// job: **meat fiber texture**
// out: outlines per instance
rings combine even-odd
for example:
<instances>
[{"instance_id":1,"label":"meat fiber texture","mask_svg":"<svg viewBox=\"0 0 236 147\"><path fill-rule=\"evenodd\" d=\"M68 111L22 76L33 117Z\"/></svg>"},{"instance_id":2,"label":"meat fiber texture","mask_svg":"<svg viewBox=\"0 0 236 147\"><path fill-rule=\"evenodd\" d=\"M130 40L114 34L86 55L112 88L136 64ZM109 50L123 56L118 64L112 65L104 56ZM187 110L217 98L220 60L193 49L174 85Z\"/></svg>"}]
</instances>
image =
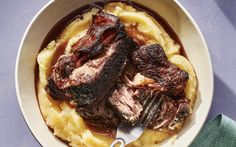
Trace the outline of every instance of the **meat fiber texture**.
<instances>
[{"instance_id":1,"label":"meat fiber texture","mask_svg":"<svg viewBox=\"0 0 236 147\"><path fill-rule=\"evenodd\" d=\"M53 129L54 135L59 137L63 140L67 141L70 146L108 146L112 142L113 138L107 136L96 134L89 130L84 121L68 103L53 100L46 92L44 88L47 84L47 79L49 75L49 67L57 48L65 42L68 42L65 52L68 55L73 49L73 45L86 34L88 28L92 21L92 15L97 13L98 9L92 9L91 11L83 15L83 21L79 18L68 25L56 41L52 41L45 49L40 52L37 59L39 66L39 73L38 96L39 103L42 114L48 126ZM190 100L191 107L193 106L197 87L197 82L195 73L192 66L188 60L179 54L179 47L169 36L164 30L161 25L144 12L139 12L132 7L119 3L110 3L105 6L104 11L118 16L125 25L125 27L129 26L132 22L140 24L138 30L144 34L151 37L145 43L150 44L156 43L161 44L169 60L170 61L189 74L189 79L185 89L186 95ZM164 130L166 129L156 131L147 129L139 139L128 146L154 146L159 143L170 137L169 130ZM177 131L182 128L182 122L176 125ZM149 79L145 79L145 81L150 81Z\"/></svg>"}]
</instances>

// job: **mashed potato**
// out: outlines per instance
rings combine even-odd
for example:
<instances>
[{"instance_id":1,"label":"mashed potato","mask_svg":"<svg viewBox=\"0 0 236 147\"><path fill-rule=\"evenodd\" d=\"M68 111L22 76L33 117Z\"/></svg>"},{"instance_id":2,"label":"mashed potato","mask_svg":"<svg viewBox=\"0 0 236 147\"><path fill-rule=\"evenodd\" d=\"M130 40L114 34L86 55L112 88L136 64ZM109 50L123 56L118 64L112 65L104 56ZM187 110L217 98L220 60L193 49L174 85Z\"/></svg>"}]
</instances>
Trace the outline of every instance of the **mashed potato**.
<instances>
[{"instance_id":1,"label":"mashed potato","mask_svg":"<svg viewBox=\"0 0 236 147\"><path fill-rule=\"evenodd\" d=\"M92 9L91 11L86 13L83 15L84 19L77 19L67 26L60 36L58 40L52 42L43 50L39 54L37 59L39 66L38 99L42 114L48 126L53 129L54 134L63 140L67 141L71 147L84 146L95 147L100 146L104 147L109 146L114 139L110 137L100 135L90 131L83 120L68 103L55 101L47 94L44 88L47 85L48 69L50 65L57 48L65 42L69 41L65 51L65 53L70 52L71 46L80 38L85 34L91 22L92 18L91 16L97 12L97 9ZM133 23L138 24L138 30L147 36L148 36L147 44L159 43L162 46L170 61L189 73L190 77L186 89L186 95L191 101L191 107L193 107L197 86L197 79L193 68L190 62L184 57L179 54L180 46L174 42L164 30L161 25L157 22L145 12L140 12L130 6L125 5L121 3L110 3L105 6L104 11L111 13L119 17L126 27ZM170 137L170 130L164 129L156 131L147 129L139 139L128 146L154 146L159 143ZM172 130L178 132L182 128L183 122L179 122Z\"/></svg>"}]
</instances>

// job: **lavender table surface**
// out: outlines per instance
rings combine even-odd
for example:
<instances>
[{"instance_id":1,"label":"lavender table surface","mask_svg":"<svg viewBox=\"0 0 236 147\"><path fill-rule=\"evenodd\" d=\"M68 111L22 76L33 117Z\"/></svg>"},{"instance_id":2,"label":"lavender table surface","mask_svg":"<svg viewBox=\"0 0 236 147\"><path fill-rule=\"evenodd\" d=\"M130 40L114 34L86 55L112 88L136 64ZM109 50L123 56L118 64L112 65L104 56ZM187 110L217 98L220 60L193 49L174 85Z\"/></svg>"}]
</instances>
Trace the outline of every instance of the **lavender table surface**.
<instances>
[{"instance_id":1,"label":"lavender table surface","mask_svg":"<svg viewBox=\"0 0 236 147\"><path fill-rule=\"evenodd\" d=\"M0 141L1 147L39 147L40 145L33 136L28 128L20 111L15 91L14 76L14 72L15 62L19 44L25 30L30 21L36 13L42 6L48 2L48 0L1 0L0 3L0 82L1 80L0 89ZM219 113L223 113L236 121L236 50L236 0L203 0L199 1L195 0L179 0L195 19L202 31L208 43L214 69L214 73L215 87L213 103L207 119L207 121Z\"/></svg>"}]
</instances>

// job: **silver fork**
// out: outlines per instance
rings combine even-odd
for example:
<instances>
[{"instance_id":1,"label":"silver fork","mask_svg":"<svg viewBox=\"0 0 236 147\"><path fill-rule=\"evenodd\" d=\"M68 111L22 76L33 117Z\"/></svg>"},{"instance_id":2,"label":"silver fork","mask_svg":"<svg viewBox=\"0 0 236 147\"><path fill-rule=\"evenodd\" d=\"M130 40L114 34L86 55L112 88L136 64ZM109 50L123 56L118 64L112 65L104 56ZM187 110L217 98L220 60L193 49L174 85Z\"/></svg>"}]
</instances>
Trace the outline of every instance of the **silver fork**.
<instances>
[{"instance_id":1,"label":"silver fork","mask_svg":"<svg viewBox=\"0 0 236 147\"><path fill-rule=\"evenodd\" d=\"M138 139L142 134L144 130L147 126L151 120L155 113L158 109L164 96L162 94L158 100L157 96L158 98L158 94L155 95L155 96L150 99L149 97L145 102L143 111L140 117L138 122L133 126L125 125L127 124L122 124L118 127L117 131L116 138L110 146L111 147L115 147L116 144L120 144L120 147L124 147L125 145L130 143Z\"/></svg>"}]
</instances>

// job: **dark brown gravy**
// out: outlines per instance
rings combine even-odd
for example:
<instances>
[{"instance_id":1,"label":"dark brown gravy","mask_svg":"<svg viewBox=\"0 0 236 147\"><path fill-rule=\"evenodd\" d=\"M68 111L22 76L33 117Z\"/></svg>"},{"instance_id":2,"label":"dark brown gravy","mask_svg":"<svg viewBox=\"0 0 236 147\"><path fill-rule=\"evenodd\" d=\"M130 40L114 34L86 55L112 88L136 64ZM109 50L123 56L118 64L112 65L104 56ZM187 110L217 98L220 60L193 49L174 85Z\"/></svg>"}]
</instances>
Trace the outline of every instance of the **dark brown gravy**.
<instances>
[{"instance_id":1,"label":"dark brown gravy","mask_svg":"<svg viewBox=\"0 0 236 147\"><path fill-rule=\"evenodd\" d=\"M100 2L96 2L92 4L88 4L77 9L73 11L66 16L54 25L54 26L49 32L42 43L42 44L39 51L43 50L52 40L56 40L61 33L67 25L77 18L82 18L82 14L87 12L91 10L91 8L95 7L101 9L105 6L104 5L110 2L123 2L132 6L138 10L143 11L144 11L150 15L160 23L164 29L175 42L180 45L180 54L186 57L187 58L184 48L180 40L177 35L168 23L158 14L154 11L138 3L130 1L120 0L121 1L114 0L110 0L108 1ZM94 132L99 133L97 134L102 134L110 136L114 136L113 131L105 130L105 131L93 126L89 125L87 126ZM52 65L54 65L54 64L60 55L62 55L64 51L67 44L67 42L65 42L65 43L58 47L55 55L53 58ZM38 63L36 61L35 70L35 86L36 96L38 91L37 89L39 72L39 70Z\"/></svg>"},{"instance_id":2,"label":"dark brown gravy","mask_svg":"<svg viewBox=\"0 0 236 147\"><path fill-rule=\"evenodd\" d=\"M57 49L57 50L54 55L52 59L51 64L50 66L51 67L57 62L57 60L64 52L68 42L64 42L58 46ZM51 68L50 68L49 72L50 73L51 72Z\"/></svg>"}]
</instances>

